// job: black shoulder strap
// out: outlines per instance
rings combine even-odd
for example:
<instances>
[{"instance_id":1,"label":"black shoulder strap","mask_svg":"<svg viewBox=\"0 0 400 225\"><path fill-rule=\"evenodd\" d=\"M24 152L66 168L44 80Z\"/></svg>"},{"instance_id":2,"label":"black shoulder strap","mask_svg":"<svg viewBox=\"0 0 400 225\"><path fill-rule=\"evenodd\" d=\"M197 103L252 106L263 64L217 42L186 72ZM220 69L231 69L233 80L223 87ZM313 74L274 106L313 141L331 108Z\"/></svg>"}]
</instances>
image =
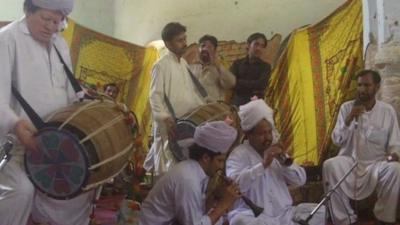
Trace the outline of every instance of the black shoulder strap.
<instances>
[{"instance_id":1,"label":"black shoulder strap","mask_svg":"<svg viewBox=\"0 0 400 225\"><path fill-rule=\"evenodd\" d=\"M32 122L36 129L40 130L46 126L46 124L41 118L34 110L26 101L22 96L18 90L12 84L11 89L12 93L14 96L18 101L29 118Z\"/></svg>"},{"instance_id":2,"label":"black shoulder strap","mask_svg":"<svg viewBox=\"0 0 400 225\"><path fill-rule=\"evenodd\" d=\"M76 94L83 91L82 88L79 83L76 79L72 72L66 64L57 48L55 45L53 45L60 60L63 65L64 69L71 84Z\"/></svg>"},{"instance_id":3,"label":"black shoulder strap","mask_svg":"<svg viewBox=\"0 0 400 225\"><path fill-rule=\"evenodd\" d=\"M188 67L187 69L194 84L200 94L203 98L205 98L209 95L208 94L206 90L196 77L194 75L190 69Z\"/></svg>"}]
</instances>

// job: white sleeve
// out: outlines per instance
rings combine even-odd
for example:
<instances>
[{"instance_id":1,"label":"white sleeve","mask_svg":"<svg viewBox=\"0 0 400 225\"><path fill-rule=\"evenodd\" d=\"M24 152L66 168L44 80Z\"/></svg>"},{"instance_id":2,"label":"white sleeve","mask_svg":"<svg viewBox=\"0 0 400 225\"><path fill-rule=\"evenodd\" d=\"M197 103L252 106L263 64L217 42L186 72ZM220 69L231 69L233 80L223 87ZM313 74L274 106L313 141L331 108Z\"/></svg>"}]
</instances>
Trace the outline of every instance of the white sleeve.
<instances>
[{"instance_id":1,"label":"white sleeve","mask_svg":"<svg viewBox=\"0 0 400 225\"><path fill-rule=\"evenodd\" d=\"M236 77L228 70L223 66L221 64L219 67L219 73L220 71L219 77L219 81L221 86L225 89L232 89L236 84Z\"/></svg>"},{"instance_id":2,"label":"white sleeve","mask_svg":"<svg viewBox=\"0 0 400 225\"><path fill-rule=\"evenodd\" d=\"M262 179L262 176L265 172L264 166L260 163L253 165L249 165L249 164L240 153L244 149L235 149L231 154L228 159L226 163L226 175L231 178L238 183L241 191L246 193L250 189L253 183L258 179Z\"/></svg>"},{"instance_id":3,"label":"white sleeve","mask_svg":"<svg viewBox=\"0 0 400 225\"><path fill-rule=\"evenodd\" d=\"M15 112L10 107L12 95L11 92L12 76L13 72L15 52L10 43L4 40L0 40L0 99L0 136L2 136L9 132L14 128L15 124L19 119Z\"/></svg>"},{"instance_id":4,"label":"white sleeve","mask_svg":"<svg viewBox=\"0 0 400 225\"><path fill-rule=\"evenodd\" d=\"M154 119L158 121L162 121L166 118L170 116L170 114L165 103L164 94L165 96L165 75L162 70L162 69L159 64L155 64L152 71L152 76L150 90L150 103Z\"/></svg>"},{"instance_id":5,"label":"white sleeve","mask_svg":"<svg viewBox=\"0 0 400 225\"><path fill-rule=\"evenodd\" d=\"M332 133L332 140L334 144L340 146L340 147L344 146L351 137L351 133L352 133L354 129L354 125L353 121L350 125L351 126L346 126L345 121L345 119L349 113L349 112L350 111L346 110L346 106L343 104L340 108L339 114L337 120L335 127Z\"/></svg>"},{"instance_id":6,"label":"white sleeve","mask_svg":"<svg viewBox=\"0 0 400 225\"><path fill-rule=\"evenodd\" d=\"M203 193L201 193L201 187L197 186L189 180L181 180L179 184L176 187L175 192L176 214L180 223L182 224L205 225L211 225L211 218L207 215L203 206L205 205L203 197Z\"/></svg>"},{"instance_id":7,"label":"white sleeve","mask_svg":"<svg viewBox=\"0 0 400 225\"><path fill-rule=\"evenodd\" d=\"M306 178L306 173L304 168L294 163L292 165L288 167L282 166L282 174L284 178L286 183L291 186L295 187L304 185L306 182L307 176Z\"/></svg>"},{"instance_id":8,"label":"white sleeve","mask_svg":"<svg viewBox=\"0 0 400 225\"><path fill-rule=\"evenodd\" d=\"M399 157L400 155L400 131L398 123L397 115L395 110L393 109L395 108L391 108L391 114L392 120L391 127L388 129L389 133L388 142L387 146L389 153L396 153Z\"/></svg>"}]
</instances>

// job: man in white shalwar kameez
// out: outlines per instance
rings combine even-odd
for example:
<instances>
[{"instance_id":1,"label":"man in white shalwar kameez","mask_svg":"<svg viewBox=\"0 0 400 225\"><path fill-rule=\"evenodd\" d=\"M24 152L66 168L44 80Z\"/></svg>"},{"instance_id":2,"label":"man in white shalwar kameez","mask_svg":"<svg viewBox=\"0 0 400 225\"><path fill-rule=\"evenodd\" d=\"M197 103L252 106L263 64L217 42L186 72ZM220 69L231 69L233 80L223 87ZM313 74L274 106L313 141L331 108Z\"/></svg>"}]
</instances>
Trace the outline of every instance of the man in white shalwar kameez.
<instances>
[{"instance_id":1,"label":"man in white shalwar kameez","mask_svg":"<svg viewBox=\"0 0 400 225\"><path fill-rule=\"evenodd\" d=\"M180 162L160 179L151 190L141 207L139 225L210 225L222 221L219 220L240 196L240 192L236 184L232 183L228 184L224 189L221 199L210 209L206 209L206 191L209 179L217 172L223 169L227 151L236 139L237 132L234 128L222 121L217 121L204 124L196 128L194 135L194 143L189 149L189 159Z\"/></svg>"},{"instance_id":2,"label":"man in white shalwar kameez","mask_svg":"<svg viewBox=\"0 0 400 225\"><path fill-rule=\"evenodd\" d=\"M218 41L214 36L209 35L205 35L199 39L199 56L200 61L190 65L191 70L196 77L206 90L208 94L207 100L213 102L220 101L224 101L225 97L226 91L233 89L236 83L236 77L219 62L217 53Z\"/></svg>"},{"instance_id":3,"label":"man in white shalwar kameez","mask_svg":"<svg viewBox=\"0 0 400 225\"><path fill-rule=\"evenodd\" d=\"M339 155L324 162L323 169L323 174L324 182L327 190L333 187L339 180L352 166L354 162L358 162L357 166L347 179L343 182L337 190L331 197L331 212L333 221L335 225L343 225L352 224L357 221L357 217L350 205L349 199L354 199L359 200L368 197L375 189L377 196L377 201L374 208L374 212L379 224L394 224L396 216L400 187L400 164L398 164L400 144L400 133L396 113L393 107L386 103L376 100L375 96L380 86L381 77L376 71L364 70L357 75L358 89L358 96L356 100L346 102L341 106L336 125L333 131L332 139L335 144L341 147Z\"/></svg>"},{"instance_id":4,"label":"man in white shalwar kameez","mask_svg":"<svg viewBox=\"0 0 400 225\"><path fill-rule=\"evenodd\" d=\"M189 73L189 66L182 56L186 48L186 28L178 23L169 23L164 28L162 32L162 38L168 50L167 54L157 61L153 68L150 92L150 102L153 118L153 135L154 141L144 163L144 168L148 171L154 168L154 175L157 177L168 171L172 166L176 164L176 160L169 148L168 137L174 135L176 125L174 116L178 118L191 111L200 105L204 104L204 100L198 91Z\"/></svg>"},{"instance_id":5,"label":"man in white shalwar kameez","mask_svg":"<svg viewBox=\"0 0 400 225\"><path fill-rule=\"evenodd\" d=\"M8 133L13 133L19 141L11 152L12 157L0 173L0 225L25 225L33 209L32 215L36 222L58 225L88 225L90 217L92 192L88 192L72 199L62 201L49 198L39 192L35 192L34 187L27 177L23 163L23 157L25 150L35 148L34 139L35 129L19 104L11 94L12 82L26 100L42 118L60 108L71 104L76 98L59 57L56 52L54 45L58 50L65 61L72 69L68 46L59 33L62 24L68 14L73 10L73 0L25 0L24 5L25 17L10 24L0 30L0 138Z\"/></svg>"},{"instance_id":6,"label":"man in white shalwar kameez","mask_svg":"<svg viewBox=\"0 0 400 225\"><path fill-rule=\"evenodd\" d=\"M243 195L248 197L257 205L264 208L263 213L256 217L250 209L242 202L236 206L234 210L229 213L230 225L292 225L301 219L305 220L317 204L305 203L293 207L293 202L288 189L288 185L293 186L302 186L306 181L306 174L303 168L294 163L288 166L283 165L275 158L284 153L280 145L272 143L277 141L279 135L274 127L273 112L263 100L259 99L240 106L239 115L241 122L241 126L245 133L247 138L244 143L235 148L228 158L226 164L226 174L238 183ZM312 225L321 225L325 224L325 209L323 206L313 217L308 223Z\"/></svg>"}]
</instances>

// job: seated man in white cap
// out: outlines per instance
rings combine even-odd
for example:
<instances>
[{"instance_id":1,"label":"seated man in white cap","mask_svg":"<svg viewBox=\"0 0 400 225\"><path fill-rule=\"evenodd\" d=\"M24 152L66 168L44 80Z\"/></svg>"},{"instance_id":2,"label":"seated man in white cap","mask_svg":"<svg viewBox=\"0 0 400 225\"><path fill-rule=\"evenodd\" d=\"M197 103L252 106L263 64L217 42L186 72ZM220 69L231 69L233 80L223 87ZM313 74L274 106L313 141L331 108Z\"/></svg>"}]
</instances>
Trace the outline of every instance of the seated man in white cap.
<instances>
[{"instance_id":1,"label":"seated man in white cap","mask_svg":"<svg viewBox=\"0 0 400 225\"><path fill-rule=\"evenodd\" d=\"M260 100L254 100L240 107L239 114L241 121L241 126L247 138L244 143L235 148L228 158L226 164L226 174L238 183L243 195L247 197L257 205L264 208L263 213L256 218L252 211L241 201L234 210L229 213L230 225L287 225L298 224L293 221L305 220L316 205L307 203L294 207L293 202L288 190L288 185L293 186L302 186L306 181L306 174L304 169L291 161L289 165L278 159L284 154L284 150L278 144L274 144L277 140L279 135L275 128L273 118L273 111L264 101ZM309 222L309 224L321 225L325 224L325 208L320 209Z\"/></svg>"},{"instance_id":2,"label":"seated man in white cap","mask_svg":"<svg viewBox=\"0 0 400 225\"><path fill-rule=\"evenodd\" d=\"M22 159L26 149L35 149L35 136L36 130L11 93L12 83L20 93L37 113L42 118L55 111L70 104L76 100L76 96L68 79L60 58L72 69L68 46L59 33L68 14L72 11L74 0L25 0L24 5L25 17L4 27L0 31L0 127L0 138L8 133L15 134L19 141L11 152L13 156L0 173L0 224L11 225L25 225L33 209L33 217L37 222L61 225L87 225L90 219L92 192L88 192L68 200L59 200L51 199L40 192L36 192L25 171ZM61 55L57 56L56 47Z\"/></svg>"},{"instance_id":3,"label":"seated man in white cap","mask_svg":"<svg viewBox=\"0 0 400 225\"><path fill-rule=\"evenodd\" d=\"M210 122L196 128L194 136L194 144L189 147L189 159L179 163L161 178L152 189L142 205L139 223L141 225L171 224L192 225L208 225L215 224L224 213L231 208L236 199L240 197L240 192L234 183L227 185L221 200L217 203L213 209L206 211L205 194L209 179L218 171L223 169L226 155L225 154L236 139L237 131L232 127L221 121L216 122Z\"/></svg>"}]
</instances>

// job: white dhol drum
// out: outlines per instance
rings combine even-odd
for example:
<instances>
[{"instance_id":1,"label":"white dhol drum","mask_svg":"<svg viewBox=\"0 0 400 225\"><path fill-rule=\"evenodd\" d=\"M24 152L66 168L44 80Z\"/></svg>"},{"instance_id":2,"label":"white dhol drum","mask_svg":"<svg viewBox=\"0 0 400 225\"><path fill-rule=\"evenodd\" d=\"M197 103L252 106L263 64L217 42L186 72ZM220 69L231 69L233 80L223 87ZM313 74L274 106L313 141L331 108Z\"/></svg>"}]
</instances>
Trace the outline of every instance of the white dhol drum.
<instances>
[{"instance_id":1,"label":"white dhol drum","mask_svg":"<svg viewBox=\"0 0 400 225\"><path fill-rule=\"evenodd\" d=\"M207 122L215 121L224 120L228 117L232 120L232 126L238 130L238 136L236 141L233 145L233 147L237 145L241 139L243 135L243 133L240 128L240 119L237 113L237 107L229 105L223 102L215 102L200 106L193 110L193 111L186 114L181 118L177 120L176 136L173 140L169 140L169 146L175 158L179 161L186 159L188 156L187 152L182 148L180 142L185 139L192 138L196 127Z\"/></svg>"}]
</instances>

